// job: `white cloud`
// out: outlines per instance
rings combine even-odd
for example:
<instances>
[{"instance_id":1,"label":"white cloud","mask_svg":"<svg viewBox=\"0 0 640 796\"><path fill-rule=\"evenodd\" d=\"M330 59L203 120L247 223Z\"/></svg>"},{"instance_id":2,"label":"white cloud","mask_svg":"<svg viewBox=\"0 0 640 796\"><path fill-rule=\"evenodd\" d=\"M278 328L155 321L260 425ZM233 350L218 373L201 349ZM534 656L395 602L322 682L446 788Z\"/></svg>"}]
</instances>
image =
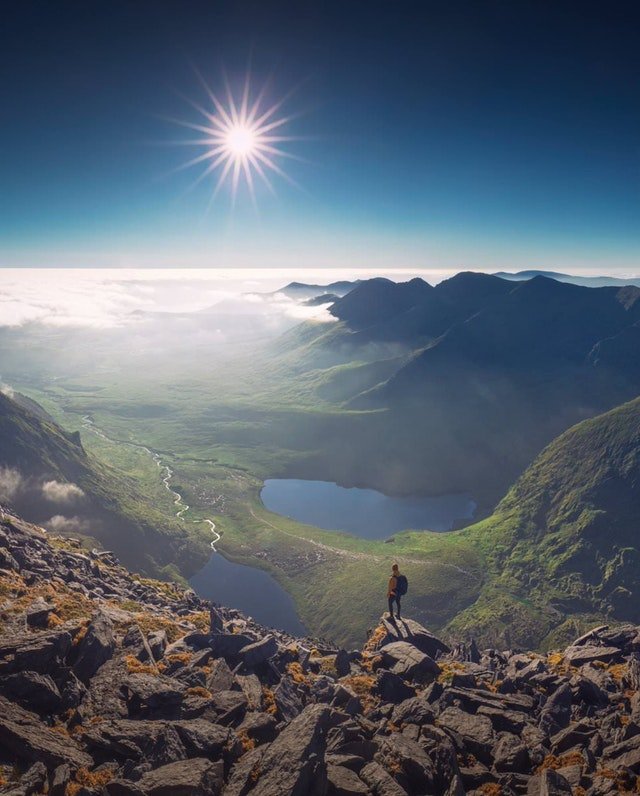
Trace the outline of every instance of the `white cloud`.
<instances>
[{"instance_id":1,"label":"white cloud","mask_svg":"<svg viewBox=\"0 0 640 796\"><path fill-rule=\"evenodd\" d=\"M77 516L67 517L63 515L54 515L44 523L45 528L51 531L57 532L74 533L83 533L88 531L90 527L89 523L85 520Z\"/></svg>"},{"instance_id":2,"label":"white cloud","mask_svg":"<svg viewBox=\"0 0 640 796\"><path fill-rule=\"evenodd\" d=\"M0 381L0 392L12 399L15 395L15 391L10 385Z\"/></svg>"},{"instance_id":3,"label":"white cloud","mask_svg":"<svg viewBox=\"0 0 640 796\"><path fill-rule=\"evenodd\" d=\"M23 485L23 478L19 471L13 468L5 467L0 467L0 500L10 500L14 498Z\"/></svg>"},{"instance_id":4,"label":"white cloud","mask_svg":"<svg viewBox=\"0 0 640 796\"><path fill-rule=\"evenodd\" d=\"M42 486L42 493L45 498L51 502L67 504L76 502L84 496L83 490L74 483L68 483L52 480L45 482Z\"/></svg>"}]
</instances>

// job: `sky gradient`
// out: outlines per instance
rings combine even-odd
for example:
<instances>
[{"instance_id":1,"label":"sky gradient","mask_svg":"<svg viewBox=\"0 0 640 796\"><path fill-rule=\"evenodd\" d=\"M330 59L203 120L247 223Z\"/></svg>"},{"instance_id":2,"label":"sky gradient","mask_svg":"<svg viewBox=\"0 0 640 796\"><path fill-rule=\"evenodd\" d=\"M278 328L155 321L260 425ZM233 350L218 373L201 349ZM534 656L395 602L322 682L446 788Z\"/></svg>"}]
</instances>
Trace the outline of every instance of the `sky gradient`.
<instances>
[{"instance_id":1,"label":"sky gradient","mask_svg":"<svg viewBox=\"0 0 640 796\"><path fill-rule=\"evenodd\" d=\"M422 2L226 2L138 0L82 3L16 1L5 4L0 43L0 66L5 77L0 132L0 266L372 267L513 269L535 267L612 273L640 272L640 11L636 3ZM257 211L242 193L233 210L225 190L206 212L214 181L206 180L188 192L199 169L170 172L199 151L169 144L191 135L162 117L202 121L180 93L205 104L207 98L190 65L195 63L216 92L221 89L223 65L234 88L239 87L249 61L256 90L271 76L267 96L275 101L295 88L282 111L301 115L290 122L286 132L306 138L286 145L306 161L278 161L304 190L275 177L276 197L260 190Z\"/></svg>"}]
</instances>

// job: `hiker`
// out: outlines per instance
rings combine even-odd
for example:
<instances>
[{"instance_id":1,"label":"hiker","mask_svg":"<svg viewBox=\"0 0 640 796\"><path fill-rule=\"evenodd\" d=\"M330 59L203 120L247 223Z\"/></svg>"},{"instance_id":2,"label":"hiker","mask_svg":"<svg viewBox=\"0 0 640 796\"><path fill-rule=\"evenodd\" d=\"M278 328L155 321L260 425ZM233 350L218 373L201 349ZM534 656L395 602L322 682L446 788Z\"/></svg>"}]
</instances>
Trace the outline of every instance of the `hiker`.
<instances>
[{"instance_id":1,"label":"hiker","mask_svg":"<svg viewBox=\"0 0 640 796\"><path fill-rule=\"evenodd\" d=\"M408 584L407 578L400 573L398 563L392 565L392 574L389 580L388 589L388 605L390 618L393 619L393 602L395 601L397 607L397 611L396 615L399 620L401 617L401 597L407 592Z\"/></svg>"}]
</instances>

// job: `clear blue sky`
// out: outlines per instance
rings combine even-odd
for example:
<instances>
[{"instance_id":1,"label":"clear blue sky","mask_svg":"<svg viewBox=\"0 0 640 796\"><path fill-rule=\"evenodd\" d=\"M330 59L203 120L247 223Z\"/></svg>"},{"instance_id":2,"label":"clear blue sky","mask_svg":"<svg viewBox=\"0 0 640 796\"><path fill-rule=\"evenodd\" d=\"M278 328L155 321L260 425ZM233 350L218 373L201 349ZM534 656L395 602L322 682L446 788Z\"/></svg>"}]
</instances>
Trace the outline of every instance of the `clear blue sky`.
<instances>
[{"instance_id":1,"label":"clear blue sky","mask_svg":"<svg viewBox=\"0 0 640 796\"><path fill-rule=\"evenodd\" d=\"M3 88L0 115L0 265L292 265L505 268L538 267L640 272L640 8L633 2L417 2L362 0L319 2L108 0L81 2L15 0L4 4L0 48ZM286 145L309 162L279 161L304 192L275 177L276 198L261 192L258 215L242 193L233 212L224 191L206 214L212 180L185 194L198 169L167 173L197 151L166 144L191 135L160 118L168 115L199 123L198 114L178 94L207 102L189 63L194 62L218 91L223 63L234 86L238 85L250 57L255 87L272 73L269 95L275 99L298 86L283 111L303 114L289 123L287 132L309 138Z\"/></svg>"}]
</instances>

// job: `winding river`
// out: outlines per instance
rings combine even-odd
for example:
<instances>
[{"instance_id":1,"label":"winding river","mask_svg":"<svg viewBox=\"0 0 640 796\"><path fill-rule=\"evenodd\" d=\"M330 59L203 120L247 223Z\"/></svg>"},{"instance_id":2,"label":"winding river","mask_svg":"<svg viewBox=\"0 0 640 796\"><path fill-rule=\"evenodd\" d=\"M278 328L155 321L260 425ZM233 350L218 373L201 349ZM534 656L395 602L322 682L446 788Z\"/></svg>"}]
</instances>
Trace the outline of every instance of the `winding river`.
<instances>
[{"instance_id":1,"label":"winding river","mask_svg":"<svg viewBox=\"0 0 640 796\"><path fill-rule=\"evenodd\" d=\"M162 473L162 483L173 498L174 507L177 507L176 515L178 519L184 520L184 515L191 508L184 501L181 495L171 487L171 480L173 476L173 471L169 465L165 463L157 452L141 444L109 437L95 425L89 415L83 415L82 424L85 429L89 430L102 439L108 442L125 445L142 450L150 456ZM204 518L191 521L196 524L203 523L209 525L211 531L214 538L211 542L211 549L216 552L215 545L221 538L212 519Z\"/></svg>"}]
</instances>

